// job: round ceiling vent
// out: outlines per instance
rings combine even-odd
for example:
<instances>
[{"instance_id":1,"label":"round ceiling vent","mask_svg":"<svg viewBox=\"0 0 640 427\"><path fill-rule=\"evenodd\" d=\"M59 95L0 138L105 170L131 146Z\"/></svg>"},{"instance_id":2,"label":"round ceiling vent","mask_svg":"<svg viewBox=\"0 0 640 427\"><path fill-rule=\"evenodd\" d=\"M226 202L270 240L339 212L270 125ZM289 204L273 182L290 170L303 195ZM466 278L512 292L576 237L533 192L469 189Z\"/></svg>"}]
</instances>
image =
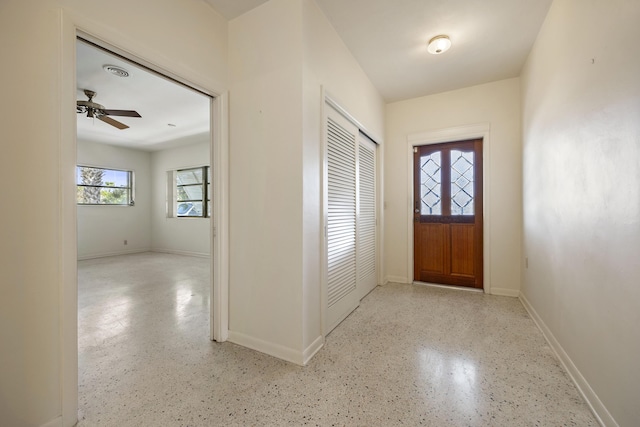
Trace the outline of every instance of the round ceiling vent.
<instances>
[{"instance_id":1,"label":"round ceiling vent","mask_svg":"<svg viewBox=\"0 0 640 427\"><path fill-rule=\"evenodd\" d=\"M105 71L111 74L115 75L119 77L129 77L129 72L123 68L118 66L112 65L104 65L103 68Z\"/></svg>"}]
</instances>

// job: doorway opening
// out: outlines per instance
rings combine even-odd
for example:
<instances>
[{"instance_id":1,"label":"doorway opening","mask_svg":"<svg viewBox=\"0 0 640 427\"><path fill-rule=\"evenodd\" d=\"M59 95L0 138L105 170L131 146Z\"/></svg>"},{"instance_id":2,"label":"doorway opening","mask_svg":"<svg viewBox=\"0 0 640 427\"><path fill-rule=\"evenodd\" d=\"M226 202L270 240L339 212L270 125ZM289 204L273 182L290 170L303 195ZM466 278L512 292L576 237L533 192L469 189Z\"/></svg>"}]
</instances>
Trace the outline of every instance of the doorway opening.
<instances>
[{"instance_id":1,"label":"doorway opening","mask_svg":"<svg viewBox=\"0 0 640 427\"><path fill-rule=\"evenodd\" d=\"M214 99L209 95L79 36L76 42L77 150L76 182L77 186L78 312L78 365L80 409L86 411L88 399L99 400L88 385L92 383L104 384L110 381L94 381L100 367L116 365L128 372L133 381L149 362L149 357L180 351L176 344L187 345L185 339L203 343L214 336L213 282L215 258L212 217L215 212L214 181L212 112Z\"/></svg>"}]
</instances>

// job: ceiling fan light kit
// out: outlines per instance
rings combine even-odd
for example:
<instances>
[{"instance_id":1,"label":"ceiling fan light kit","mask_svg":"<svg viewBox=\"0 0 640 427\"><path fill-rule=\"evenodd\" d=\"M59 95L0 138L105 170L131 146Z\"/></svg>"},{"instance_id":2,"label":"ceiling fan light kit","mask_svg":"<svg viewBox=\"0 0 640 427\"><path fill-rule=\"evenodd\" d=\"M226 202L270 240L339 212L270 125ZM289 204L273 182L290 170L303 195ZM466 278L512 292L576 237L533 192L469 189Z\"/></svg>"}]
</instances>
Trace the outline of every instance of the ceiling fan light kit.
<instances>
[{"instance_id":1,"label":"ceiling fan light kit","mask_svg":"<svg viewBox=\"0 0 640 427\"><path fill-rule=\"evenodd\" d=\"M451 46L451 41L447 35L439 35L434 37L429 41L427 49L429 53L437 55L437 54L441 54L447 51Z\"/></svg>"},{"instance_id":2,"label":"ceiling fan light kit","mask_svg":"<svg viewBox=\"0 0 640 427\"><path fill-rule=\"evenodd\" d=\"M78 100L77 103L77 113L82 114L86 113L87 117L92 118L97 118L102 121L121 130L129 128L129 126L114 119L108 116L141 117L140 114L133 110L115 110L105 109L103 105L93 102L93 98L98 94L94 91L86 89L83 91L88 98L88 101Z\"/></svg>"}]
</instances>

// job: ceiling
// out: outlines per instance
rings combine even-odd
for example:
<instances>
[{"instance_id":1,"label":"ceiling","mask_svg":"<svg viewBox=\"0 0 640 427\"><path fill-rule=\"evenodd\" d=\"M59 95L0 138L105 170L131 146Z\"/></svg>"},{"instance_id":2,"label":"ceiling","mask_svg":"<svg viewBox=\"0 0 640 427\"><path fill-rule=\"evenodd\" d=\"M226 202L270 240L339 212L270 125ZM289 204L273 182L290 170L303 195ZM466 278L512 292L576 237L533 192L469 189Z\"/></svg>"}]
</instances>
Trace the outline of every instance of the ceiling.
<instances>
[{"instance_id":1,"label":"ceiling","mask_svg":"<svg viewBox=\"0 0 640 427\"><path fill-rule=\"evenodd\" d=\"M447 91L518 76L531 49L550 6L551 0L317 0L316 1L370 79L386 101L390 102ZM433 37L441 34L449 35L452 43L450 50L440 55L427 54L427 43Z\"/></svg>"},{"instance_id":2,"label":"ceiling","mask_svg":"<svg viewBox=\"0 0 640 427\"><path fill-rule=\"evenodd\" d=\"M97 119L88 118L81 114L77 114L77 139L151 151L160 150L208 140L210 113L210 98L187 87L167 79L88 44L78 41L76 62L77 100L88 100L82 90L89 89L98 93L92 100L108 109L135 110L143 117L139 118L113 116L112 118L131 127L122 131ZM118 77L103 70L103 65L114 65L125 68L129 73L129 77Z\"/></svg>"},{"instance_id":3,"label":"ceiling","mask_svg":"<svg viewBox=\"0 0 640 427\"><path fill-rule=\"evenodd\" d=\"M250 10L268 1L269 0L204 0L208 3L228 20L230 20L245 13Z\"/></svg>"},{"instance_id":4,"label":"ceiling","mask_svg":"<svg viewBox=\"0 0 640 427\"><path fill-rule=\"evenodd\" d=\"M518 76L553 0L315 0L384 99L389 102L423 96ZM95 47L79 42L77 49L77 100L87 100L82 89L90 89L98 93L93 100L109 109L131 109L140 112L141 118L113 117L128 125L129 129L119 130L99 120L78 117L78 139L125 146L152 151L202 141L208 138L210 115L210 99L206 96L155 74ZM203 0L228 19L232 19L258 6L268 0ZM451 49L440 56L427 54L427 41L439 34L447 34L453 43ZM120 65L129 71L131 77L123 78L104 72L103 65Z\"/></svg>"},{"instance_id":5,"label":"ceiling","mask_svg":"<svg viewBox=\"0 0 640 427\"><path fill-rule=\"evenodd\" d=\"M386 101L390 102L422 96L518 76L553 0L315 0L370 79ZM204 0L228 19L232 19L267 1L265 0ZM427 43L433 36L447 34L452 42L451 50L441 55L427 54Z\"/></svg>"}]
</instances>

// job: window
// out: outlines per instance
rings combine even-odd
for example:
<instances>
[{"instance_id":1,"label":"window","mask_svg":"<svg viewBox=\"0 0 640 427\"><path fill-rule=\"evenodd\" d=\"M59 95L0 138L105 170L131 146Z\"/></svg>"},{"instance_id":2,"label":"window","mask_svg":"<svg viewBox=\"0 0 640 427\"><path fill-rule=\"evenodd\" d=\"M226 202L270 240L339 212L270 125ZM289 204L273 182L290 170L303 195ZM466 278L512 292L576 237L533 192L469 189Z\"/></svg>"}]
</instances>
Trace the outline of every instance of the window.
<instances>
[{"instance_id":1,"label":"window","mask_svg":"<svg viewBox=\"0 0 640 427\"><path fill-rule=\"evenodd\" d=\"M445 144L436 144L419 148L420 156L418 166L419 178L420 198L415 207L417 213L419 208L421 216L475 216L475 200L476 172L474 145L463 145L461 142L460 147L441 147Z\"/></svg>"},{"instance_id":2,"label":"window","mask_svg":"<svg viewBox=\"0 0 640 427\"><path fill-rule=\"evenodd\" d=\"M210 205L210 169L207 165L202 167L177 170L175 174L176 195L175 202L175 217L199 217L203 218L210 217L211 210ZM204 207L206 201L206 208Z\"/></svg>"},{"instance_id":3,"label":"window","mask_svg":"<svg viewBox=\"0 0 640 427\"><path fill-rule=\"evenodd\" d=\"M133 206L133 171L118 170L84 166L77 166L76 172L77 194L77 205L112 205Z\"/></svg>"},{"instance_id":4,"label":"window","mask_svg":"<svg viewBox=\"0 0 640 427\"><path fill-rule=\"evenodd\" d=\"M475 187L474 155L474 151L465 152L458 150L451 150L450 156L451 166L451 215L474 215L474 185Z\"/></svg>"}]
</instances>

